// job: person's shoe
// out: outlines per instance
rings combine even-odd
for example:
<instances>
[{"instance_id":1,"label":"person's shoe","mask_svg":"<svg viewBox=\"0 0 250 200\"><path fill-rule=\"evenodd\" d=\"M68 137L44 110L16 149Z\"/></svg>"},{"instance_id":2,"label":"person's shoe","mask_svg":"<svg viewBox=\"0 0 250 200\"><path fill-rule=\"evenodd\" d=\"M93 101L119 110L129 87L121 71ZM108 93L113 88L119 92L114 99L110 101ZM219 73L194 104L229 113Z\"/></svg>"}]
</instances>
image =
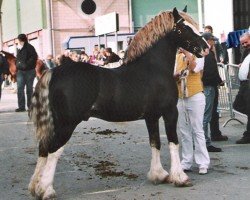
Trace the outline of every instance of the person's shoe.
<instances>
[{"instance_id":1,"label":"person's shoe","mask_svg":"<svg viewBox=\"0 0 250 200\"><path fill-rule=\"evenodd\" d=\"M199 168L199 173L200 175L204 175L208 173L207 168Z\"/></svg>"},{"instance_id":2,"label":"person's shoe","mask_svg":"<svg viewBox=\"0 0 250 200\"><path fill-rule=\"evenodd\" d=\"M27 110L20 108L18 108L14 111L17 112L25 112Z\"/></svg>"},{"instance_id":3,"label":"person's shoe","mask_svg":"<svg viewBox=\"0 0 250 200\"><path fill-rule=\"evenodd\" d=\"M242 138L236 141L236 144L246 144L250 143L250 138L247 138L243 136Z\"/></svg>"},{"instance_id":4,"label":"person's shoe","mask_svg":"<svg viewBox=\"0 0 250 200\"><path fill-rule=\"evenodd\" d=\"M220 152L223 150L220 148L215 147L211 145L209 146L207 146L208 153L209 152Z\"/></svg>"},{"instance_id":5,"label":"person's shoe","mask_svg":"<svg viewBox=\"0 0 250 200\"><path fill-rule=\"evenodd\" d=\"M227 141L228 139L228 137L224 135L220 135L222 134L219 135L214 137L211 137L211 140L214 141Z\"/></svg>"}]
</instances>

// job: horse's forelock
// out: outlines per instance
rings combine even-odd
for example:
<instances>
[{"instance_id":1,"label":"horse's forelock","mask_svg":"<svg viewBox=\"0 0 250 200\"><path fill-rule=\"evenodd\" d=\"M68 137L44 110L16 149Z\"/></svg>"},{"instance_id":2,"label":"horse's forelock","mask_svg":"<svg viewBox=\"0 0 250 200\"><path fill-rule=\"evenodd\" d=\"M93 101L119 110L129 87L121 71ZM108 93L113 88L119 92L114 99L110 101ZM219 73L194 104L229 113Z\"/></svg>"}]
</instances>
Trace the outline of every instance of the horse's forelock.
<instances>
[{"instance_id":1,"label":"horse's forelock","mask_svg":"<svg viewBox=\"0 0 250 200\"><path fill-rule=\"evenodd\" d=\"M174 19L172 11L164 11L166 12L162 12L151 20L151 21L138 31L136 35L135 35L128 48L125 60L125 63L128 63L134 60L138 57L142 55L144 53L154 44L160 39L166 35L166 33L170 32L172 29L174 25ZM198 30L198 24L186 13L180 11L179 14L188 22L190 27L195 31L195 29Z\"/></svg>"}]
</instances>

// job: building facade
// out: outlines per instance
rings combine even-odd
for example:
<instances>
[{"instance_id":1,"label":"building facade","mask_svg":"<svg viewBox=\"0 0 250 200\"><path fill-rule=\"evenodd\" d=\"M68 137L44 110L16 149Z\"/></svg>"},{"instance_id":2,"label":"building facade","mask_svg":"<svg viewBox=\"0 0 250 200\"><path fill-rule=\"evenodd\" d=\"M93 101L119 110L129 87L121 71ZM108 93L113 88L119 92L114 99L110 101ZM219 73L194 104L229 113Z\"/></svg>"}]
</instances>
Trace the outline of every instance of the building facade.
<instances>
[{"instance_id":1,"label":"building facade","mask_svg":"<svg viewBox=\"0 0 250 200\"><path fill-rule=\"evenodd\" d=\"M40 57L44 58L49 54L61 54L65 48L69 48L74 37L74 44L79 44L77 48L84 47L89 52L91 52L94 44L99 40L103 44L103 36L95 38L95 18L113 12L119 13L119 23L118 40L120 48L125 48L125 35L131 35L144 25L153 17L163 10L169 10L175 7L181 11L187 5L188 12L193 18L199 22L201 32L204 26L209 24L213 26L215 35L218 37L223 32L228 32L234 30L234 26L238 29L245 28L247 22L239 24L237 20L238 18L242 19L241 11L243 8L245 13L248 13L249 4L247 0L177 0L173 1L157 0L93 0L96 4L96 9L94 13L89 15L84 13L81 9L81 5L85 0L0 0L1 10L1 39L4 50L15 53L16 49L16 38L18 34L23 33L27 34L30 43L34 45ZM114 37L108 36L106 44L111 45ZM238 16L234 15L234 9L238 9ZM224 6L225 10L221 11ZM241 2L239 6L237 2Z\"/></svg>"}]
</instances>

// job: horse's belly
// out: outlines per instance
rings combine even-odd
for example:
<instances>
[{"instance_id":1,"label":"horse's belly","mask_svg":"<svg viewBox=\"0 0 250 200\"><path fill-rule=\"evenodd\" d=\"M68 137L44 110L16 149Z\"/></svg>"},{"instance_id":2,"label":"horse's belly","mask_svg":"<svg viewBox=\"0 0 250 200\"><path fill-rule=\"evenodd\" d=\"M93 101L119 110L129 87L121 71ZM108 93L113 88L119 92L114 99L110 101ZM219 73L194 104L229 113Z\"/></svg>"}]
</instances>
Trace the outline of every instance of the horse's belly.
<instances>
[{"instance_id":1,"label":"horse's belly","mask_svg":"<svg viewBox=\"0 0 250 200\"><path fill-rule=\"evenodd\" d=\"M91 110L91 117L94 117L102 119L108 121L114 122L133 121L141 119L145 118L144 117L144 113L143 111L139 111L140 109L139 110L126 108L118 109L114 107L97 107L93 106Z\"/></svg>"}]
</instances>

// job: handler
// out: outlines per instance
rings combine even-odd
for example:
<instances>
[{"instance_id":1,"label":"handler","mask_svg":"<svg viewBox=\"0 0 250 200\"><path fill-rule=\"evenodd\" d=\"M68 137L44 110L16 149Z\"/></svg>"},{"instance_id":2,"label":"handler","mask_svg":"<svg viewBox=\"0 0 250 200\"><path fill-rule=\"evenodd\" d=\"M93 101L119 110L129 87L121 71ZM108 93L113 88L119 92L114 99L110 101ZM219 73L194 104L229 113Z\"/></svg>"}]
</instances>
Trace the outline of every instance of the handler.
<instances>
[{"instance_id":1,"label":"handler","mask_svg":"<svg viewBox=\"0 0 250 200\"><path fill-rule=\"evenodd\" d=\"M210 163L210 160L206 145L205 137L203 127L203 121L205 105L205 97L203 92L203 88L201 80L201 76L200 72L203 68L204 64L204 58L197 58L185 50L184 49L180 49L176 57L176 69L175 76L178 80L177 82L179 94L179 97L177 106L179 114L178 122L178 126L181 134L182 148L182 159L181 164L184 171L190 171L194 160L198 164L199 168L199 174L206 174Z\"/></svg>"}]
</instances>

